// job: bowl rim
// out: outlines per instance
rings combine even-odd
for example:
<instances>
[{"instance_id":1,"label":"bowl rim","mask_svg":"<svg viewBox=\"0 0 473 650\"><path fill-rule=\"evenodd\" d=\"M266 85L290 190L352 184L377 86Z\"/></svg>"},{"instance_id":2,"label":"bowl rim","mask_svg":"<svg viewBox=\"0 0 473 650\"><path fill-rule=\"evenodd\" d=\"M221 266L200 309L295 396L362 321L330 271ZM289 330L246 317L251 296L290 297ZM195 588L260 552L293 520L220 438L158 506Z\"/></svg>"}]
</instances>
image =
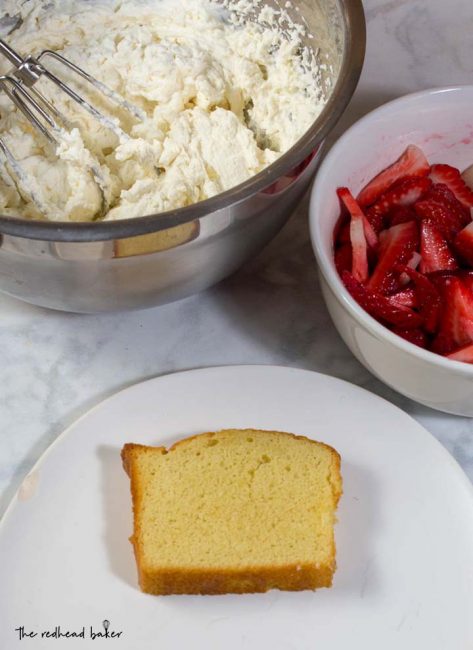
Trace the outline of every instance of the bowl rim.
<instances>
[{"instance_id":1,"label":"bowl rim","mask_svg":"<svg viewBox=\"0 0 473 650\"><path fill-rule=\"evenodd\" d=\"M321 213L318 205L325 180L330 177L330 170L333 162L345 148L350 146L351 138L354 132L366 130L373 118L392 111L398 107L421 98L435 97L441 95L469 92L473 94L473 83L463 85L435 87L407 94L385 103L366 114L347 129L334 144L321 163L311 191L309 207L309 226L311 242L320 272L336 298L358 323L373 334L379 339L384 340L406 353L411 354L431 365L455 372L469 377L473 376L473 365L444 357L428 350L423 349L395 334L381 324L364 310L353 298L345 287L332 262L333 256L321 243L322 239L319 235L319 229L320 219L316 215Z\"/></svg>"},{"instance_id":2,"label":"bowl rim","mask_svg":"<svg viewBox=\"0 0 473 650\"><path fill-rule=\"evenodd\" d=\"M82 222L60 222L27 220L20 217L0 216L0 234L45 241L68 242L85 242L126 238L158 231L181 225L241 202L270 185L295 167L314 151L339 119L351 98L359 80L364 60L366 43L366 26L362 0L337 0L343 23L344 49L339 74L328 100L319 116L312 125L296 143L276 161L256 175L231 189L198 203L170 211L112 221Z\"/></svg>"}]
</instances>

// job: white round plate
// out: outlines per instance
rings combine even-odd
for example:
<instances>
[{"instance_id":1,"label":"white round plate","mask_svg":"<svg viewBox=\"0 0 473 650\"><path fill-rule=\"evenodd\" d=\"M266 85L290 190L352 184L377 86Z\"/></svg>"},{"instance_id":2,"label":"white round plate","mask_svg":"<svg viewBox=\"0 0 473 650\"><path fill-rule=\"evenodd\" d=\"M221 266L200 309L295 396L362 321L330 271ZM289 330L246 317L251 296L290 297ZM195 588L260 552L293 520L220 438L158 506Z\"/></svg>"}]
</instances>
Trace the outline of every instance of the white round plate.
<instances>
[{"instance_id":1,"label":"white round plate","mask_svg":"<svg viewBox=\"0 0 473 650\"><path fill-rule=\"evenodd\" d=\"M357 387L331 377L301 370L265 366L238 366L190 371L149 380L116 394L76 422L41 459L14 499L0 530L0 624L2 648L124 648L132 650L232 650L241 649L302 650L346 650L352 648L367 650L465 650L473 648L473 494L470 483L451 457L419 424L393 405ZM293 593L273 591L266 594L234 596L150 596L139 592L131 544L132 518L128 478L121 467L120 450L125 441L166 446L182 436L229 427L283 430L312 437L334 446L341 453L344 488L336 529L338 567L332 589ZM41 632L54 633L59 625L61 634L84 631L84 638L41 638ZM104 632L102 621L109 621L108 631L121 636L91 640L90 629ZM19 627L38 636L19 640Z\"/></svg>"}]
</instances>

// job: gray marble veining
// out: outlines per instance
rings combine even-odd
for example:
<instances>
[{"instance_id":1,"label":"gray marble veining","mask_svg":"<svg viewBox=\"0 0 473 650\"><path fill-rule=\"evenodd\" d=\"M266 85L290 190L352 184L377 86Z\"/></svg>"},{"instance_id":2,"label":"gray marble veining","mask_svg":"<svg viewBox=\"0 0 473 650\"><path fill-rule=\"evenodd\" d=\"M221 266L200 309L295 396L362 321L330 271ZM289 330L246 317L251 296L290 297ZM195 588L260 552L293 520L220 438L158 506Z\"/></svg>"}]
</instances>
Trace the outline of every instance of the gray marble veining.
<instances>
[{"instance_id":1,"label":"gray marble veining","mask_svg":"<svg viewBox=\"0 0 473 650\"><path fill-rule=\"evenodd\" d=\"M119 389L148 377L182 369L224 364L257 363L289 365L320 371L351 381L392 401L416 418L446 446L473 481L473 420L437 413L400 396L371 376L353 357L335 332L322 301L308 235L306 198L285 228L263 253L230 278L213 289L180 302L148 311L108 315L75 315L51 312L0 295L0 339L1 343L0 386L0 512L32 464L61 431L87 409ZM422 88L472 82L471 37L473 30L473 7L470 0L367 0L368 40L366 64L358 90L333 135L332 140L363 114L393 97Z\"/></svg>"}]
</instances>

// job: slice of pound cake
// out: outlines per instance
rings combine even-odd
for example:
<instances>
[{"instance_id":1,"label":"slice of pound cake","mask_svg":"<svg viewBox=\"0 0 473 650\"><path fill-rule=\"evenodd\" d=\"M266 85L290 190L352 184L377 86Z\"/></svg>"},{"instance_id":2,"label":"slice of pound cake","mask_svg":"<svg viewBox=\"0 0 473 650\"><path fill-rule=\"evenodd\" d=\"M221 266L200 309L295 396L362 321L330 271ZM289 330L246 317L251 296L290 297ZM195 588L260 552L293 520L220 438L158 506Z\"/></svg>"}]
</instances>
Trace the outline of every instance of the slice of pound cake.
<instances>
[{"instance_id":1,"label":"slice of pound cake","mask_svg":"<svg viewBox=\"0 0 473 650\"><path fill-rule=\"evenodd\" d=\"M134 531L132 537L141 589L150 594L210 594L264 592L270 589L299 590L331 586L335 565L334 523L336 507L342 491L339 454L330 446L288 433L244 429L205 433L179 441L170 448L126 444L122 451L123 465L130 478L134 517Z\"/></svg>"}]
</instances>

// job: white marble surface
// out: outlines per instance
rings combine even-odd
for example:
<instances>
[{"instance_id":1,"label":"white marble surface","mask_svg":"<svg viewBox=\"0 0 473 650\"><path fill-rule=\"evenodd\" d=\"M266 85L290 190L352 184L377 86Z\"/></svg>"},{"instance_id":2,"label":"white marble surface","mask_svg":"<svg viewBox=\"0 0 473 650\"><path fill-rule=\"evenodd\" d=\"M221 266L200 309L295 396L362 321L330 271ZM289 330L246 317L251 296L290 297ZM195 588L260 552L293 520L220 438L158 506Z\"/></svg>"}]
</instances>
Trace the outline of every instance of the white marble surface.
<instances>
[{"instance_id":1,"label":"white marble surface","mask_svg":"<svg viewBox=\"0 0 473 650\"><path fill-rule=\"evenodd\" d=\"M141 312L97 316L61 314L30 306L5 296L0 296L0 348L0 512L34 461L67 425L107 395L145 378L182 369L221 364L256 363L291 365L331 374L363 386L400 406L427 427L452 453L473 481L473 420L438 413L410 401L382 385L356 361L335 332L321 299L307 228L307 200L280 234L255 261L215 288L176 304ZM368 46L364 71L357 92L334 134L339 134L365 112L390 99L417 89L473 81L471 38L473 31L473 6L470 0L365 0L368 27Z\"/></svg>"}]
</instances>

